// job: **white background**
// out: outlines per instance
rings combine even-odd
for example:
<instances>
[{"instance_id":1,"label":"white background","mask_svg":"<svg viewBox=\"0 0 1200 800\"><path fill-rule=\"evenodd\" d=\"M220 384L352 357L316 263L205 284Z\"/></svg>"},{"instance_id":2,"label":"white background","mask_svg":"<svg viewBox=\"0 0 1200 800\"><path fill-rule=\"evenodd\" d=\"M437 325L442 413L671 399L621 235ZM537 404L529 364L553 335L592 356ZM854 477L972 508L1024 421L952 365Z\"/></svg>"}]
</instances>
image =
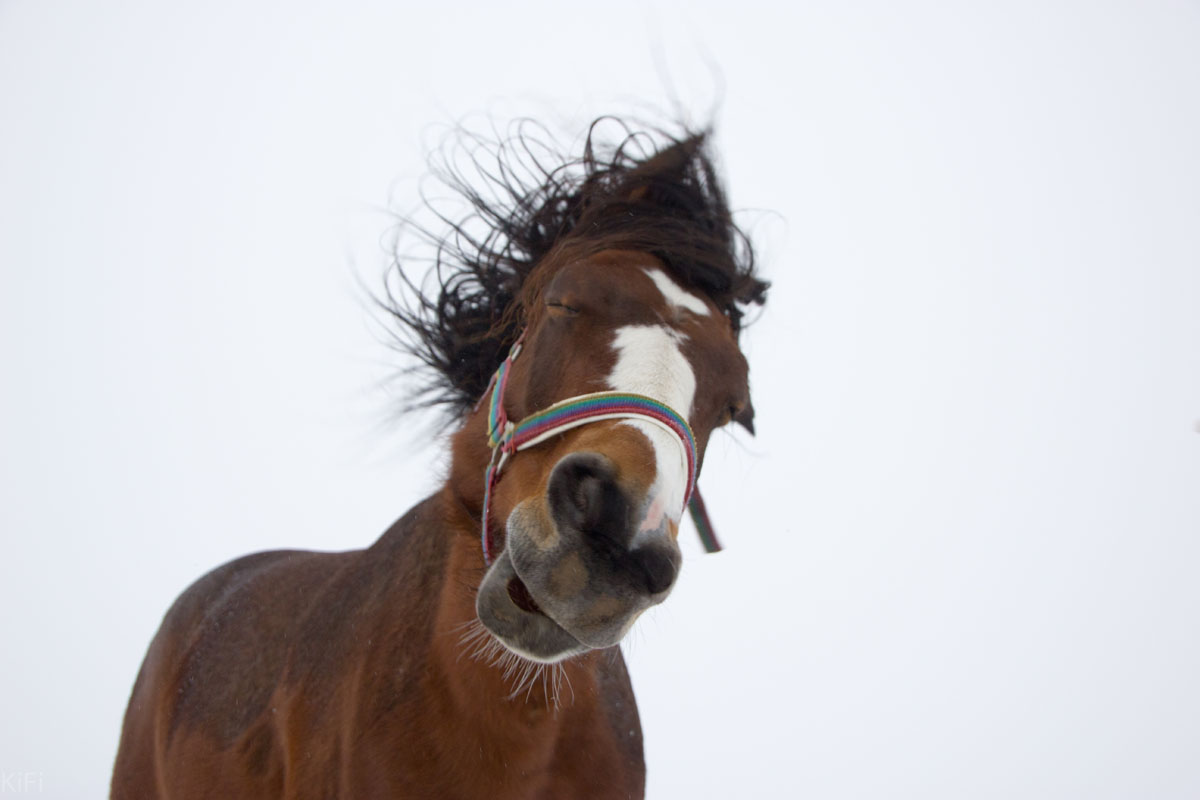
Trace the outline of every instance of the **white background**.
<instances>
[{"instance_id":1,"label":"white background","mask_svg":"<svg viewBox=\"0 0 1200 800\"><path fill-rule=\"evenodd\" d=\"M665 70L694 117L704 119L724 82L717 141L734 204L757 235L772 300L746 337L760 436L723 438L710 450L702 484L728 551L706 558L686 533L686 568L673 598L635 630L627 649L646 734L650 797L975 798L1191 798L1200 796L1200 434L1200 7L1195 2L474 4L68 2L0 0L0 527L0 771L37 774L43 797L103 796L130 685L161 615L178 592L207 568L249 551L285 546L338 549L364 546L437 483L445 464L424 420L391 421L396 391L382 386L396 359L382 344L354 275L373 282L386 264L387 208L411 209L431 130L466 116L531 114L576 134L590 116L662 104Z\"/></svg>"}]
</instances>

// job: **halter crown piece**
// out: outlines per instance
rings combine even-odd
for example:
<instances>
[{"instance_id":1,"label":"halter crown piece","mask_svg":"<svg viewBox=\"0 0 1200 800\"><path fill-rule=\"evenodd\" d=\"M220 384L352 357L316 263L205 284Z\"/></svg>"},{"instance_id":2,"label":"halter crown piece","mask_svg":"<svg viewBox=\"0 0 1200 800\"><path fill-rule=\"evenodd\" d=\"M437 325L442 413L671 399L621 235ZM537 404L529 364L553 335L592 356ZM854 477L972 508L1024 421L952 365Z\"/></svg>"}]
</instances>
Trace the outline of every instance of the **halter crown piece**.
<instances>
[{"instance_id":1,"label":"halter crown piece","mask_svg":"<svg viewBox=\"0 0 1200 800\"><path fill-rule=\"evenodd\" d=\"M538 444L562 432L588 423L613 419L638 419L652 423L674 435L682 446L687 462L687 487L684 503L692 518L705 550L711 553L721 550L696 485L696 448L694 436L686 419L667 405L644 395L611 391L579 395L557 402L514 423L507 418L503 401L511 366L521 351L525 333L523 332L489 383L488 437L492 453L485 475L485 492L482 512L481 541L485 563L491 565L493 558L493 538L489 522L491 499L501 471L512 454Z\"/></svg>"}]
</instances>

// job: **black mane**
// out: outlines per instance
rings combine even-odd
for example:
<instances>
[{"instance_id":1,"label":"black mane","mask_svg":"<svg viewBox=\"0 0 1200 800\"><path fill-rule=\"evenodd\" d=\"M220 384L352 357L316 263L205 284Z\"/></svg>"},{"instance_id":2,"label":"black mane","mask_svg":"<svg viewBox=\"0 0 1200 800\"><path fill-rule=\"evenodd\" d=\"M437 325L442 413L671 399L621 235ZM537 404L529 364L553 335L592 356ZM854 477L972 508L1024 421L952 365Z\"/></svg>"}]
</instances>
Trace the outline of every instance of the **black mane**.
<instances>
[{"instance_id":1,"label":"black mane","mask_svg":"<svg viewBox=\"0 0 1200 800\"><path fill-rule=\"evenodd\" d=\"M740 329L743 305L764 303L768 283L755 277L753 251L749 241L733 220L706 145L708 132L684 130L676 136L662 131L638 132L620 121L604 117L591 124L581 157L563 157L521 126L513 137L490 143L463 135L477 180L470 181L444 153L435 177L468 203L468 212L456 218L426 203L447 230L439 233L410 222L406 228L433 249L432 268L422 283L411 280L397 259L382 307L402 324L401 347L430 369L431 379L414 394L415 405L443 405L457 414L467 412L480 396L524 324L524 306L534 281L527 281L541 260L556 247L581 247L588 253L613 248L633 249L657 255L681 284L710 298L728 317L735 330ZM616 144L604 144L597 135L604 122L614 123L622 134Z\"/></svg>"}]
</instances>

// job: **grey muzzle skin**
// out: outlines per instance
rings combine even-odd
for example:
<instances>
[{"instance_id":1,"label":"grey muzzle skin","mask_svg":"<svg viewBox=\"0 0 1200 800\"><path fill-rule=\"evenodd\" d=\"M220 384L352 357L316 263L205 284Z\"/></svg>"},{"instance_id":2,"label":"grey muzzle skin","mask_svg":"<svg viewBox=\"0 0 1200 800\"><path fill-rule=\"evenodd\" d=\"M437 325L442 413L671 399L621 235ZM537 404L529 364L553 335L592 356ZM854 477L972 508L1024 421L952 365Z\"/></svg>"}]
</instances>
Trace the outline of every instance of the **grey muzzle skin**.
<instances>
[{"instance_id":1,"label":"grey muzzle skin","mask_svg":"<svg viewBox=\"0 0 1200 800\"><path fill-rule=\"evenodd\" d=\"M544 508L537 507L541 498L526 499L511 512L506 524L506 548L487 571L477 595L476 608L480 620L508 649L533 660L552 663L591 649L617 645L641 613L665 599L673 586L683 558L664 518L656 531L637 530L645 514L644 501L635 504L616 480L616 469L608 458L597 453L580 452L563 457L554 468L548 483Z\"/></svg>"},{"instance_id":2,"label":"grey muzzle skin","mask_svg":"<svg viewBox=\"0 0 1200 800\"><path fill-rule=\"evenodd\" d=\"M485 627L512 651L530 660L545 663L553 663L583 652L589 649L530 602L527 590L519 579L506 550L499 555L488 571L479 589L476 600L476 613Z\"/></svg>"}]
</instances>

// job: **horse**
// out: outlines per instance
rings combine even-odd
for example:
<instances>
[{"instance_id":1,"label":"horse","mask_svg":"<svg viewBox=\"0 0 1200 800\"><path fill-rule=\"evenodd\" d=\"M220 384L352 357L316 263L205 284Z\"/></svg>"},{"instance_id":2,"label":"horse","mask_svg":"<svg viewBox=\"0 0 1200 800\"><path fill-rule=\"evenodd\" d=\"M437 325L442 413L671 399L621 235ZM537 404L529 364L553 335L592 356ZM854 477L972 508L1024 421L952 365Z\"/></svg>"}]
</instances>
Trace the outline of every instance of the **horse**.
<instances>
[{"instance_id":1,"label":"horse","mask_svg":"<svg viewBox=\"0 0 1200 800\"><path fill-rule=\"evenodd\" d=\"M734 421L754 432L747 362L738 345L745 308L764 302L768 284L756 276L750 242L734 222L715 169L707 130L636 130L621 122L621 137L602 139L596 121L588 130L581 153L546 167L543 151L518 178L511 139L499 142L489 193L453 171L447 179L470 204L435 242L434 286L408 279L379 298L431 380L417 393L456 419L445 482L365 549L333 553L281 550L243 556L202 576L173 603L150 645L129 697L111 783L112 798L583 798L643 797L645 778L641 724L619 643L640 615L669 596L681 565L678 530L686 509L708 530L695 485L712 432ZM515 138L529 155L535 150L524 132Z\"/></svg>"}]
</instances>

